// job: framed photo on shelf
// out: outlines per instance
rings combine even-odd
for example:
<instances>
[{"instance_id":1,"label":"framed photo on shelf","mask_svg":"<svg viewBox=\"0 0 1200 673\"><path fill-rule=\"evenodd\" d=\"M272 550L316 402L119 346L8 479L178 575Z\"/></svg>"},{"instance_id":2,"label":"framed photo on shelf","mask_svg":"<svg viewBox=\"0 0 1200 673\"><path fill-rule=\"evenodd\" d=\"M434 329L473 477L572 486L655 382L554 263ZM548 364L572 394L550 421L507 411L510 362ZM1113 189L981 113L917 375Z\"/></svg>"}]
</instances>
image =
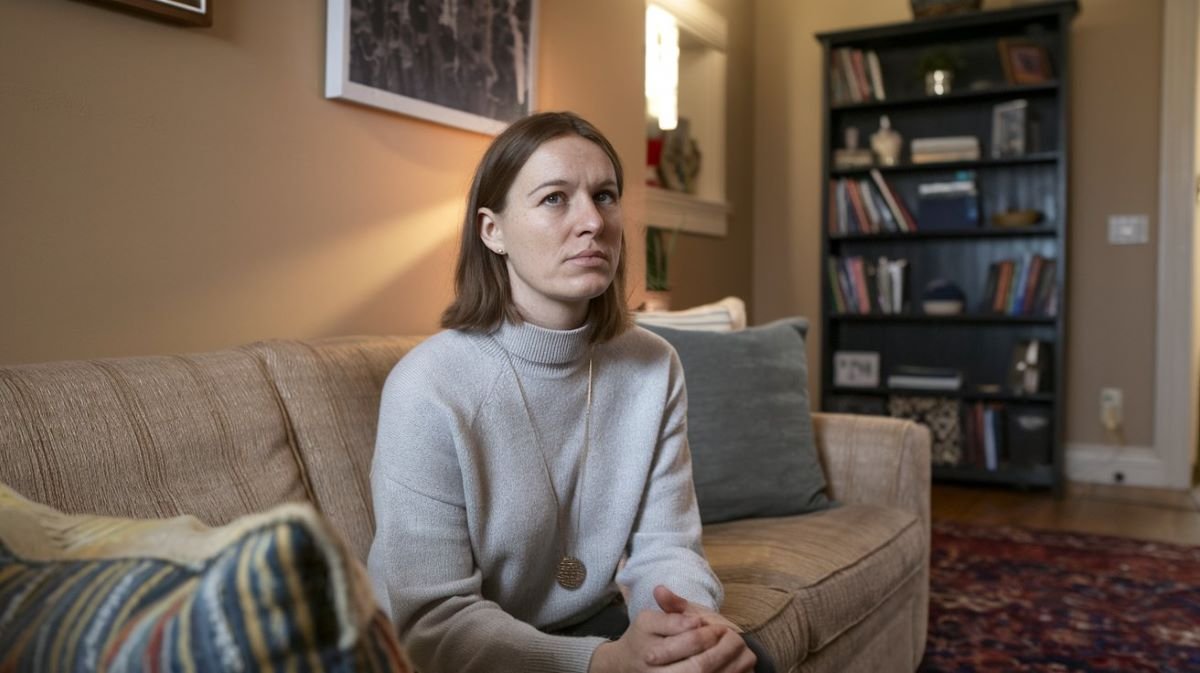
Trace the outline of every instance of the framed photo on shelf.
<instances>
[{"instance_id":1,"label":"framed photo on shelf","mask_svg":"<svg viewBox=\"0 0 1200 673\"><path fill-rule=\"evenodd\" d=\"M210 26L212 22L211 0L105 0L110 4L119 6L170 21L200 26Z\"/></svg>"},{"instance_id":2,"label":"framed photo on shelf","mask_svg":"<svg viewBox=\"0 0 1200 673\"><path fill-rule=\"evenodd\" d=\"M834 354L834 387L849 388L875 388L879 386L880 376L880 356L879 352L859 351L839 351Z\"/></svg>"},{"instance_id":3,"label":"framed photo on shelf","mask_svg":"<svg viewBox=\"0 0 1200 673\"><path fill-rule=\"evenodd\" d=\"M998 43L999 52L1006 79L1009 84L1036 84L1048 82L1053 79L1048 51L1043 46L1026 40L1014 39L1001 39Z\"/></svg>"},{"instance_id":4,"label":"framed photo on shelf","mask_svg":"<svg viewBox=\"0 0 1200 673\"><path fill-rule=\"evenodd\" d=\"M327 22L325 95L484 134L496 135L512 122L534 112L536 69L536 0L482 0L454 5L457 9L449 11L441 0L327 0ZM422 15L422 21L407 20L410 15Z\"/></svg>"},{"instance_id":5,"label":"framed photo on shelf","mask_svg":"<svg viewBox=\"0 0 1200 673\"><path fill-rule=\"evenodd\" d=\"M1028 102L1023 99L995 105L993 109L991 149L992 158L1007 158L1024 156L1026 152Z\"/></svg>"}]
</instances>

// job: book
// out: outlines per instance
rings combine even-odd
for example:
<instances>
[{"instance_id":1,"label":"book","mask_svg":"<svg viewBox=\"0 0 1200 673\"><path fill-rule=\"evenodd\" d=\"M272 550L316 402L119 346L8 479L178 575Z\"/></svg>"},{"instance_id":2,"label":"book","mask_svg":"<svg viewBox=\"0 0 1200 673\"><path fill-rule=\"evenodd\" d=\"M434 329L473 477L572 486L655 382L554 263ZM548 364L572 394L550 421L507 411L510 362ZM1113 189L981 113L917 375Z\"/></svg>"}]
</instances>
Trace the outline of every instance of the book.
<instances>
[{"instance_id":1,"label":"book","mask_svg":"<svg viewBox=\"0 0 1200 673\"><path fill-rule=\"evenodd\" d=\"M887 381L888 387L927 390L959 390L962 386L962 373L956 369L909 366L898 366L893 369L889 375Z\"/></svg>"},{"instance_id":2,"label":"book","mask_svg":"<svg viewBox=\"0 0 1200 673\"><path fill-rule=\"evenodd\" d=\"M983 413L984 424L983 441L984 445L985 467L988 471L996 471L998 467L998 450L995 433L996 429L995 408L990 405Z\"/></svg>"},{"instance_id":3,"label":"book","mask_svg":"<svg viewBox=\"0 0 1200 673\"><path fill-rule=\"evenodd\" d=\"M978 151L980 147L979 139L974 136L943 136L939 137L916 138L911 140L910 149L912 153L929 152L933 153L946 152Z\"/></svg>"},{"instance_id":4,"label":"book","mask_svg":"<svg viewBox=\"0 0 1200 673\"><path fill-rule=\"evenodd\" d=\"M911 162L915 164L938 163L966 161L978 161L981 157L978 148L971 150L939 151L935 152L924 151L920 152L915 151L911 152Z\"/></svg>"},{"instance_id":5,"label":"book","mask_svg":"<svg viewBox=\"0 0 1200 673\"><path fill-rule=\"evenodd\" d=\"M900 227L901 231L910 232L916 230L916 222L903 204L903 200L897 196L877 169L871 169L869 174Z\"/></svg>"},{"instance_id":6,"label":"book","mask_svg":"<svg viewBox=\"0 0 1200 673\"><path fill-rule=\"evenodd\" d=\"M877 53L872 50L866 53L868 68L873 89L876 99L881 101L886 99L880 62Z\"/></svg>"},{"instance_id":7,"label":"book","mask_svg":"<svg viewBox=\"0 0 1200 673\"><path fill-rule=\"evenodd\" d=\"M857 183L853 181L846 181L846 190L856 218L860 224L859 230L863 233L871 233L875 230L872 223L869 218L867 210L859 193Z\"/></svg>"}]
</instances>

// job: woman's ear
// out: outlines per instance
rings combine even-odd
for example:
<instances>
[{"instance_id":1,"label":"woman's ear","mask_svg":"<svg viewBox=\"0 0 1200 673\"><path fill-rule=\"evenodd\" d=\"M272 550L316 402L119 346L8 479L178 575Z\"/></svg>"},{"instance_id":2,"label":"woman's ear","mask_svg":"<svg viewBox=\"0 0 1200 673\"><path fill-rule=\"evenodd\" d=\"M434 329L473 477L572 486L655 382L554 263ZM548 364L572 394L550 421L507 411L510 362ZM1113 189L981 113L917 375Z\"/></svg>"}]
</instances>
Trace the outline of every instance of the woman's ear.
<instances>
[{"instance_id":1,"label":"woman's ear","mask_svg":"<svg viewBox=\"0 0 1200 673\"><path fill-rule=\"evenodd\" d=\"M501 255L505 254L503 232L495 212L485 207L478 210L476 216L476 221L480 237L486 246L494 252Z\"/></svg>"}]
</instances>

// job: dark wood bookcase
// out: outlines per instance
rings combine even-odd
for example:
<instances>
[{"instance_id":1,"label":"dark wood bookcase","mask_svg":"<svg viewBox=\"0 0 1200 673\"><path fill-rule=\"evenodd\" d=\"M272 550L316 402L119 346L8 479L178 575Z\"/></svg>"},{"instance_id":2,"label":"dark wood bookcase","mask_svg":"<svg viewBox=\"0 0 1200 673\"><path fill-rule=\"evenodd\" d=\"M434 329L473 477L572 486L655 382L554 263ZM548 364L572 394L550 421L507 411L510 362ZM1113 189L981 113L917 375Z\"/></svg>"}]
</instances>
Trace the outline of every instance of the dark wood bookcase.
<instances>
[{"instance_id":1,"label":"dark wood bookcase","mask_svg":"<svg viewBox=\"0 0 1200 673\"><path fill-rule=\"evenodd\" d=\"M934 479L1062 489L1064 468L1063 438L1068 259L1069 53L1070 23L1078 11L1077 1L1064 1L818 34L824 55L822 198L822 384L821 407L828 411L872 409L886 414L897 396L934 398L957 407L963 459L956 464L934 463ZM873 228L846 231L836 225L840 196L834 186L840 179L871 180L868 167L838 168L833 160L849 126L859 130L859 147L870 148L870 137L878 128L883 114L904 138L898 164L872 166L909 210L916 225L912 232ZM840 280L829 262L853 257L906 259L905 304L898 312L848 312ZM1053 260L1054 310L986 311L989 268L1003 260L1030 260L1036 256ZM1040 459L1017 458L1021 437L998 432L996 466L992 469L968 458L967 435L978 432L974 409L981 404L1005 415L1029 412L1049 420L1048 444ZM919 186L961 177L966 170L977 186L978 222L955 226L921 227ZM993 158L992 137L995 105L1026 100L1025 150L1015 155ZM910 143L915 138L973 136L979 140L979 159L913 164ZM845 79L835 82L844 51L855 50L877 56L885 97L873 96L869 63L863 59L869 94L856 102L846 99ZM887 375L900 366L932 367L960 371L963 383L959 390L939 391L888 388ZM1044 384L1036 393L1018 392L1009 383L1015 348L1030 339L1044 343L1050 358L1040 369ZM878 385L866 388L835 386L834 354L844 351L879 353ZM1038 46L1050 61L1049 75L1031 83L1016 83L1005 67L1001 42ZM947 49L958 58L949 94L927 96L918 64L932 52ZM965 293L964 311L954 315L927 315L923 310L922 293L934 279L950 281ZM1035 209L1044 215L1041 223L1024 227L994 227L991 216L1012 209Z\"/></svg>"}]
</instances>

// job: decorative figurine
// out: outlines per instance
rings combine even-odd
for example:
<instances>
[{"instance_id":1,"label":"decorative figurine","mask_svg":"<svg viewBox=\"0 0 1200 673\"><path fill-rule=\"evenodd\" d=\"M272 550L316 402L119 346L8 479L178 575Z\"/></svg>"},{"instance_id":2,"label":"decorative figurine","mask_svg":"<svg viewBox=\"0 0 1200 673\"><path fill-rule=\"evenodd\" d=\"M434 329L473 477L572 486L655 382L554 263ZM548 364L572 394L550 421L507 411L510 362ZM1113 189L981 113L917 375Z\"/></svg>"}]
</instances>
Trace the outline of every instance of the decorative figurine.
<instances>
[{"instance_id":1,"label":"decorative figurine","mask_svg":"<svg viewBox=\"0 0 1200 673\"><path fill-rule=\"evenodd\" d=\"M871 147L881 165L892 166L898 164L902 146L902 136L892 128L888 115L882 115L880 119L880 128L871 137Z\"/></svg>"}]
</instances>

